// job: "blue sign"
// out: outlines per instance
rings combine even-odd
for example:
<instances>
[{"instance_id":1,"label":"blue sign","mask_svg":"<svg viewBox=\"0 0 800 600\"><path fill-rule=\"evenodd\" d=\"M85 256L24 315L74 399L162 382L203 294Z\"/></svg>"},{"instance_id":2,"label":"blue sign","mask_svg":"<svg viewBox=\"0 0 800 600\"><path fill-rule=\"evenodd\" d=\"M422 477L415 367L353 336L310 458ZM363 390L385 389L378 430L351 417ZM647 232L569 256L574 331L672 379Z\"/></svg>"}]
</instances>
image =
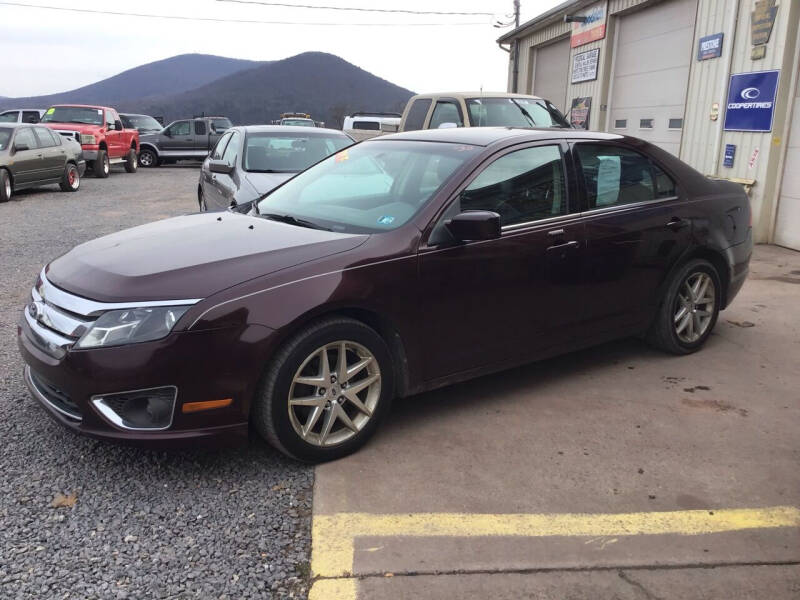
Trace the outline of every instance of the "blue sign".
<instances>
[{"instance_id":1,"label":"blue sign","mask_svg":"<svg viewBox=\"0 0 800 600\"><path fill-rule=\"evenodd\" d=\"M724 125L724 131L739 131L768 132L772 130L773 115L779 76L778 70L731 74Z\"/></svg>"},{"instance_id":2,"label":"blue sign","mask_svg":"<svg viewBox=\"0 0 800 600\"><path fill-rule=\"evenodd\" d=\"M723 165L724 167L733 168L736 149L736 145L730 144L726 144L725 149Z\"/></svg>"},{"instance_id":3,"label":"blue sign","mask_svg":"<svg viewBox=\"0 0 800 600\"><path fill-rule=\"evenodd\" d=\"M717 33L700 38L698 46L698 51L697 60L700 61L720 57L722 51L723 33Z\"/></svg>"}]
</instances>

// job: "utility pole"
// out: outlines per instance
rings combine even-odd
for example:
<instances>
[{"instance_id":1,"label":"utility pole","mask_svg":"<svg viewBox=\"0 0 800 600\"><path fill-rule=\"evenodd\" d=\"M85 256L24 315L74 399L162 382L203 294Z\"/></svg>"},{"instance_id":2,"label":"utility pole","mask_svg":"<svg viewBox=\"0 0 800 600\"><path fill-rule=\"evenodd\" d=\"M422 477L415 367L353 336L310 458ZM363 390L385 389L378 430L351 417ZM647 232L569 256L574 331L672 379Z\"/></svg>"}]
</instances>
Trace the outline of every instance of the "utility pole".
<instances>
[{"instance_id":1,"label":"utility pole","mask_svg":"<svg viewBox=\"0 0 800 600\"><path fill-rule=\"evenodd\" d=\"M518 91L519 54L519 42L518 38L514 38L513 71L513 82L512 91L517 94ZM514 12L514 16L515 30L519 28L520 22L520 0L513 0Z\"/></svg>"}]
</instances>

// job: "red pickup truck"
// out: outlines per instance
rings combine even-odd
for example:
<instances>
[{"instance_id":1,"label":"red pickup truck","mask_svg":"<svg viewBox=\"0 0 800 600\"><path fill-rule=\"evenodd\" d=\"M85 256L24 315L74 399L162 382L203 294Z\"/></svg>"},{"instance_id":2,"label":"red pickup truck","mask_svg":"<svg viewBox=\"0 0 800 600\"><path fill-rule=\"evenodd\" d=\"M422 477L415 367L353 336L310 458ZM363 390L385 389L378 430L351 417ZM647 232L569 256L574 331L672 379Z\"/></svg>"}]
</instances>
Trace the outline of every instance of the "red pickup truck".
<instances>
[{"instance_id":1,"label":"red pickup truck","mask_svg":"<svg viewBox=\"0 0 800 600\"><path fill-rule=\"evenodd\" d=\"M137 129L125 129L116 110L108 107L84 105L55 105L46 110L40 123L65 136L72 137L81 144L83 156L88 168L93 170L95 177L102 178L108 177L111 164L124 164L127 173L135 173L138 167L139 135Z\"/></svg>"}]
</instances>

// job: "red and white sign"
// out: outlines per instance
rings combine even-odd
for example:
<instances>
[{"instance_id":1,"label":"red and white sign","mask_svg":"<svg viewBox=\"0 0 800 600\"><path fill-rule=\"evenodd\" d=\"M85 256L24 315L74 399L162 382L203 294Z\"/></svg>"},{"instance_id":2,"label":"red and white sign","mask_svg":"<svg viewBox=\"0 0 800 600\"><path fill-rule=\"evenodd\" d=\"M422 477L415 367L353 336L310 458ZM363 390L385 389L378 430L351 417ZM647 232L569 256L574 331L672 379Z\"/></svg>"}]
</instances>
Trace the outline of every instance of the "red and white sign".
<instances>
[{"instance_id":1,"label":"red and white sign","mask_svg":"<svg viewBox=\"0 0 800 600\"><path fill-rule=\"evenodd\" d=\"M607 13L607 0L602 1L592 5L581 11L577 12L574 16L581 16L586 17L586 22L572 22L571 47L575 48L604 38L606 33Z\"/></svg>"},{"instance_id":2,"label":"red and white sign","mask_svg":"<svg viewBox=\"0 0 800 600\"><path fill-rule=\"evenodd\" d=\"M748 167L749 169L753 169L755 167L760 151L758 147L756 147L753 151L750 158L748 163Z\"/></svg>"}]
</instances>

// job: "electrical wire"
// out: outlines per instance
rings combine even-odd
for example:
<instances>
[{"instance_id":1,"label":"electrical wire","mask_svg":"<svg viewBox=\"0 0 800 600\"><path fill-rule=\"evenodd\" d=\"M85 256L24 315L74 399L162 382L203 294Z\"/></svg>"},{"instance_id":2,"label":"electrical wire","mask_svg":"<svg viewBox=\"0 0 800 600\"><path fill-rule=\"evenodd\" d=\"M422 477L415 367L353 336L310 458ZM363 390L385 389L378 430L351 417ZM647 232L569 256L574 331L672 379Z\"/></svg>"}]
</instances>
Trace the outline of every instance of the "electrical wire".
<instances>
[{"instance_id":1,"label":"electrical wire","mask_svg":"<svg viewBox=\"0 0 800 600\"><path fill-rule=\"evenodd\" d=\"M196 17L177 15L163 15L77 8L6 1L0 1L0 5L28 8L52 10L65 12L82 13L118 16L207 22L253 24L309 26L346 26L376 27L453 26L486 26L486 22L440 22L418 23L364 23L310 22L263 20L233 19L205 17Z\"/></svg>"},{"instance_id":2,"label":"electrical wire","mask_svg":"<svg viewBox=\"0 0 800 600\"><path fill-rule=\"evenodd\" d=\"M414 15L463 16L493 16L494 13L484 12L465 12L443 11L425 11L405 9L368 8L356 7L342 7L322 5L298 4L293 4L286 2L279 2L263 0L215 0L218 2L226 2L230 3L294 8L365 12L386 13L397 13Z\"/></svg>"}]
</instances>

